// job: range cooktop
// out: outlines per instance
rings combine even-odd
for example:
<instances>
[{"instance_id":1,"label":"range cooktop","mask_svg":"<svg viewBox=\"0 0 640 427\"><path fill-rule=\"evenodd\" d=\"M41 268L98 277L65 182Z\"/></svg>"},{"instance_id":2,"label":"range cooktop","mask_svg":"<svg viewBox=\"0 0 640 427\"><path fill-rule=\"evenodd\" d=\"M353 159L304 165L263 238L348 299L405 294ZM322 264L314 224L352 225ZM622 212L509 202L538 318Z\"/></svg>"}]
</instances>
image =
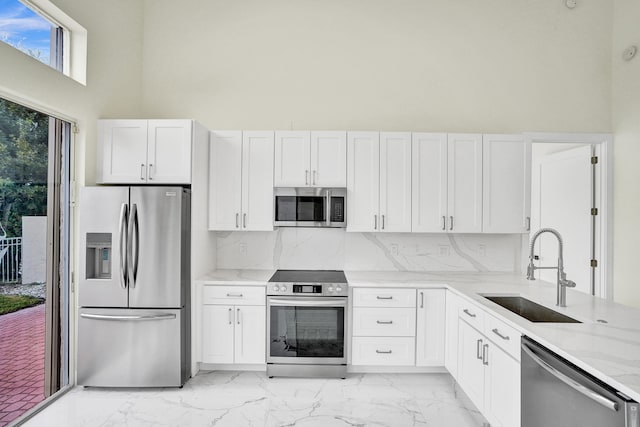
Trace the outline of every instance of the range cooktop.
<instances>
[{"instance_id":1,"label":"range cooktop","mask_svg":"<svg viewBox=\"0 0 640 427\"><path fill-rule=\"evenodd\" d=\"M343 271L339 270L277 270L270 279L269 282L274 283L303 283L326 284L346 284L347 281Z\"/></svg>"}]
</instances>

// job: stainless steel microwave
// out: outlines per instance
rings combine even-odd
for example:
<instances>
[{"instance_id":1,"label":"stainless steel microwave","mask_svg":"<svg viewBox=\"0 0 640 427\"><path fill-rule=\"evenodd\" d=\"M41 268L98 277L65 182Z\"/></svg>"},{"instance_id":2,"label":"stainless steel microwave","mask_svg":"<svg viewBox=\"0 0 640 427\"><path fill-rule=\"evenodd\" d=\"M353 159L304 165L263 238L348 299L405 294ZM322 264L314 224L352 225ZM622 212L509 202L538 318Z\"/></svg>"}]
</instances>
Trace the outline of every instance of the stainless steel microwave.
<instances>
[{"instance_id":1,"label":"stainless steel microwave","mask_svg":"<svg viewBox=\"0 0 640 427\"><path fill-rule=\"evenodd\" d=\"M274 187L275 207L274 226L283 227L332 227L337 228L346 227L346 188L318 188L302 187L290 188Z\"/></svg>"}]
</instances>

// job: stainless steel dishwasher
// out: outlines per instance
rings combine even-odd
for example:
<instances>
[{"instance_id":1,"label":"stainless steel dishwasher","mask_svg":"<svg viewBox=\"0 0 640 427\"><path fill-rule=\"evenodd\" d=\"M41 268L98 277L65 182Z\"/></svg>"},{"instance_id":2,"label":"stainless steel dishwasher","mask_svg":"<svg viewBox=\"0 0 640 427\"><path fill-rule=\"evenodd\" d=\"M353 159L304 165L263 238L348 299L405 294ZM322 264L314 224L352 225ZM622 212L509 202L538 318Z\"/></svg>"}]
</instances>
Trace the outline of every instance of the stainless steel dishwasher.
<instances>
[{"instance_id":1,"label":"stainless steel dishwasher","mask_svg":"<svg viewBox=\"0 0 640 427\"><path fill-rule=\"evenodd\" d=\"M521 427L640 427L639 410L638 403L616 390L527 337L523 337L521 344L521 404Z\"/></svg>"}]
</instances>

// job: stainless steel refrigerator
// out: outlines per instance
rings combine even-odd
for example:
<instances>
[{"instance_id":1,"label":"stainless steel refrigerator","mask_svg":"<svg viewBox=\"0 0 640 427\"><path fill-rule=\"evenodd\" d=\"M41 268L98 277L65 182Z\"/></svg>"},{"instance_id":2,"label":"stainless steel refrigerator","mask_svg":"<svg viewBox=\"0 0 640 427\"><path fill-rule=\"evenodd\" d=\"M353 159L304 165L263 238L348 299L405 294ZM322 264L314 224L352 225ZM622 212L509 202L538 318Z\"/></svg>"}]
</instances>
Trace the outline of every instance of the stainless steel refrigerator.
<instances>
[{"instance_id":1,"label":"stainless steel refrigerator","mask_svg":"<svg viewBox=\"0 0 640 427\"><path fill-rule=\"evenodd\" d=\"M79 306L77 356L77 384L87 386L120 387L149 387L182 386L190 376L190 190L180 187L85 187L80 190L80 249Z\"/></svg>"}]
</instances>

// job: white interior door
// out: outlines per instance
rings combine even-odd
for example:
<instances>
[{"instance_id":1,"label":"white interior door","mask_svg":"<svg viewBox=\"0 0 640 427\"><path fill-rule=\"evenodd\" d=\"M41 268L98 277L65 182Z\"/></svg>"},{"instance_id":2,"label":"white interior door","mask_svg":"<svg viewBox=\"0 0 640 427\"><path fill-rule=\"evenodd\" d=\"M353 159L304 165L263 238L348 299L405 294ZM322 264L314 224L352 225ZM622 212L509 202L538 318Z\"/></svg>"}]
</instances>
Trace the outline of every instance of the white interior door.
<instances>
[{"instance_id":1,"label":"white interior door","mask_svg":"<svg viewBox=\"0 0 640 427\"><path fill-rule=\"evenodd\" d=\"M591 269L590 265L592 241L591 219L592 195L592 184L591 145L583 145L565 151L539 156L534 161L534 196L532 204L535 208L532 221L537 226L532 228L532 233L541 228L554 228L562 235L564 243L564 265L567 278L577 283L576 289L590 294L591 282ZM541 259L535 264L545 266L557 266L558 248L557 239L546 233L539 238L535 253ZM538 270L535 277L554 283L556 282L556 270Z\"/></svg>"}]
</instances>

